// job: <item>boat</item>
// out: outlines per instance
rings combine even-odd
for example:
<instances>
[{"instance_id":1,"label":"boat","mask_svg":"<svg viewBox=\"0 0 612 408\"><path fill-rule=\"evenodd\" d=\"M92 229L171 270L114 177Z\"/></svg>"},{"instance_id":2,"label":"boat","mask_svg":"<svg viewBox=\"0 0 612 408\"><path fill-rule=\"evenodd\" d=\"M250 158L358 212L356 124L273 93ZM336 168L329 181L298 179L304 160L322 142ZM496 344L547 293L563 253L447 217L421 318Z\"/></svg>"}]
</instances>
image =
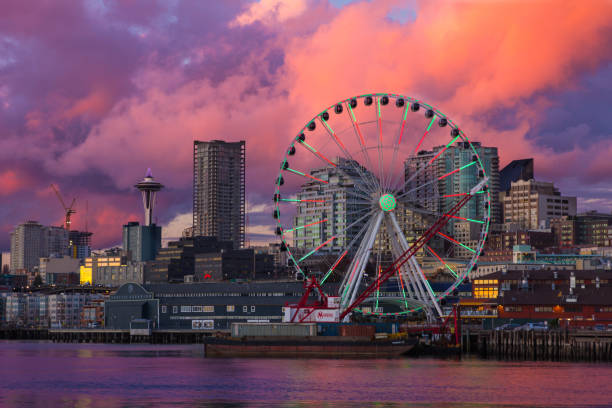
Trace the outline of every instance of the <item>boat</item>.
<instances>
[{"instance_id":1,"label":"boat","mask_svg":"<svg viewBox=\"0 0 612 408\"><path fill-rule=\"evenodd\" d=\"M287 336L279 337L252 337L247 336L243 337L209 337L204 340L204 351L206 357L269 357L280 358L284 357L295 358L382 358L397 357L407 354L417 343L417 338L407 338L390 340L386 339L371 339L360 337L332 336L291 337Z\"/></svg>"}]
</instances>

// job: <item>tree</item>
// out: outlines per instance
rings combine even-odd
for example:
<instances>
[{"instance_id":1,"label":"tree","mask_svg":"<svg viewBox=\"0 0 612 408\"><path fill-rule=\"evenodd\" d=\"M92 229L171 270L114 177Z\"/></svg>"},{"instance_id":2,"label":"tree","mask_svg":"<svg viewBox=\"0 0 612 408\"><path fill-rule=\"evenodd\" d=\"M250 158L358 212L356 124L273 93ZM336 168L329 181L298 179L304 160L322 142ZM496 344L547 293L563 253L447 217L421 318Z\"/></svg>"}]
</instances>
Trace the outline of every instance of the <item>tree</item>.
<instances>
[{"instance_id":1,"label":"tree","mask_svg":"<svg viewBox=\"0 0 612 408\"><path fill-rule=\"evenodd\" d=\"M40 287L43 283L41 276L37 274L34 279L33 284L33 286L38 287Z\"/></svg>"}]
</instances>

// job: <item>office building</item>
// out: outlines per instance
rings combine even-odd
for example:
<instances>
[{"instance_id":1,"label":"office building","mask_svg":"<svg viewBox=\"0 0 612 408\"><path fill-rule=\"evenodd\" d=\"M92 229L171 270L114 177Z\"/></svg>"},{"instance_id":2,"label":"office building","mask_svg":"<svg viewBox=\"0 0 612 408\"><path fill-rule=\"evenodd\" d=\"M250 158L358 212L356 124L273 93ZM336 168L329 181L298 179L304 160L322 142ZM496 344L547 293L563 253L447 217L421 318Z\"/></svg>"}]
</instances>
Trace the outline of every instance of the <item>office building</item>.
<instances>
[{"instance_id":1,"label":"office building","mask_svg":"<svg viewBox=\"0 0 612 408\"><path fill-rule=\"evenodd\" d=\"M577 240L578 244L598 246L602 247L607 246L611 246L610 226L612 226L612 214L600 213L594 211L590 211L585 213L581 213L576 216L577 236Z\"/></svg>"},{"instance_id":2,"label":"office building","mask_svg":"<svg viewBox=\"0 0 612 408\"><path fill-rule=\"evenodd\" d=\"M231 143L218 140L211 141L194 141L193 214L193 236L214 236L220 241L232 241L235 249L244 247L245 237L245 141Z\"/></svg>"},{"instance_id":3,"label":"office building","mask_svg":"<svg viewBox=\"0 0 612 408\"><path fill-rule=\"evenodd\" d=\"M48 257L40 258L39 265L39 274L43 283L50 284L79 284L80 262L79 260L69 256L63 256L61 257Z\"/></svg>"},{"instance_id":4,"label":"office building","mask_svg":"<svg viewBox=\"0 0 612 408\"><path fill-rule=\"evenodd\" d=\"M112 253L86 258L80 269L80 283L116 287L126 283L142 283L144 278L145 262L130 262L126 253Z\"/></svg>"},{"instance_id":5,"label":"office building","mask_svg":"<svg viewBox=\"0 0 612 408\"><path fill-rule=\"evenodd\" d=\"M128 222L128 224L123 226L123 249L128 255L130 260L136 262L141 262L154 260L157 253L161 246L161 242L162 228L154 224L148 225L141 225L137 222Z\"/></svg>"},{"instance_id":6,"label":"office building","mask_svg":"<svg viewBox=\"0 0 612 408\"><path fill-rule=\"evenodd\" d=\"M168 243L168 247L160 249L155 260L151 262L147 267L144 279L145 283L150 282L185 282L185 276L190 276L195 277L196 273L195 267L197 254L214 253L218 253L222 251L229 251L233 249L233 243L230 241L218 241L216 237L197 236L192 238L182 238L178 241L173 241Z\"/></svg>"},{"instance_id":7,"label":"office building","mask_svg":"<svg viewBox=\"0 0 612 408\"><path fill-rule=\"evenodd\" d=\"M548 227L551 219L566 216L576 216L576 197L561 196L560 192L552 183L546 182L540 182L532 179L527 181L520 180L511 183L510 191L506 195L503 200L504 210L504 222L509 228L524 229L536 229Z\"/></svg>"},{"instance_id":8,"label":"office building","mask_svg":"<svg viewBox=\"0 0 612 408\"><path fill-rule=\"evenodd\" d=\"M534 173L534 162L533 158L526 159L514 160L504 167L500 172L500 192L505 192L510 191L511 183L520 180L527 181L535 178Z\"/></svg>"}]
</instances>

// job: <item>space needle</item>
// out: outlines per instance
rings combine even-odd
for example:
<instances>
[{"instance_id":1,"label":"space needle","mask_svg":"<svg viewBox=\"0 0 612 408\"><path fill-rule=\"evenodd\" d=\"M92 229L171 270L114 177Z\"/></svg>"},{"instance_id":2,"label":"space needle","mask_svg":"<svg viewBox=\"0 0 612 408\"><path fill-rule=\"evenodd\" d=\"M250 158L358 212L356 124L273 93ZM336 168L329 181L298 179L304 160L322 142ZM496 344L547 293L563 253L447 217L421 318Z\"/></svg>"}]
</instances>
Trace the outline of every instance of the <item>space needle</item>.
<instances>
[{"instance_id":1,"label":"space needle","mask_svg":"<svg viewBox=\"0 0 612 408\"><path fill-rule=\"evenodd\" d=\"M161 190L164 186L160 183L155 181L153 177L152 172L149 167L143 180L134 186L142 193L143 202L145 213L145 226L149 226L153 224L153 212L155 201L155 197L157 192Z\"/></svg>"}]
</instances>

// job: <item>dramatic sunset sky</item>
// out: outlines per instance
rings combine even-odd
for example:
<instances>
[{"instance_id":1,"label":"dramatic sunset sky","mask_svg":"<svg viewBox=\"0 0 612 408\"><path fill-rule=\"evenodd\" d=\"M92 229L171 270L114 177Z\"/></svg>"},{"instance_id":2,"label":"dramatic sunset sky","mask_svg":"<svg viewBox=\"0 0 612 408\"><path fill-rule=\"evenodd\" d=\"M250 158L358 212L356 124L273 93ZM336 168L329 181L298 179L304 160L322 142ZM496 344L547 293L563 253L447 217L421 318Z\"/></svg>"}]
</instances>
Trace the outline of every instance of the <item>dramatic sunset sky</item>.
<instances>
[{"instance_id":1,"label":"dramatic sunset sky","mask_svg":"<svg viewBox=\"0 0 612 408\"><path fill-rule=\"evenodd\" d=\"M353 95L370 92L398 92L425 100L451 116L473 139L499 148L502 166L514 159L534 157L537 179L555 182L564 194L579 196L579 210L612 211L612 1L427 1L267 0L253 1L107 0L3 0L0 5L0 250L9 249L9 233L16 224L32 219L47 224L61 224L64 214L49 184L56 183L67 198L78 197L73 227L81 230L85 225L85 205L88 201L88 227L94 234L94 247L101 248L120 243L123 222L142 219L141 201L133 186L150 166L156 178L168 187L159 195L158 223L166 227L165 237L176 236L191 223L192 165L192 140L247 140L247 198L249 202L251 242L260 241L271 231L271 201L273 182L283 151L303 123L329 104Z\"/></svg>"}]
</instances>

